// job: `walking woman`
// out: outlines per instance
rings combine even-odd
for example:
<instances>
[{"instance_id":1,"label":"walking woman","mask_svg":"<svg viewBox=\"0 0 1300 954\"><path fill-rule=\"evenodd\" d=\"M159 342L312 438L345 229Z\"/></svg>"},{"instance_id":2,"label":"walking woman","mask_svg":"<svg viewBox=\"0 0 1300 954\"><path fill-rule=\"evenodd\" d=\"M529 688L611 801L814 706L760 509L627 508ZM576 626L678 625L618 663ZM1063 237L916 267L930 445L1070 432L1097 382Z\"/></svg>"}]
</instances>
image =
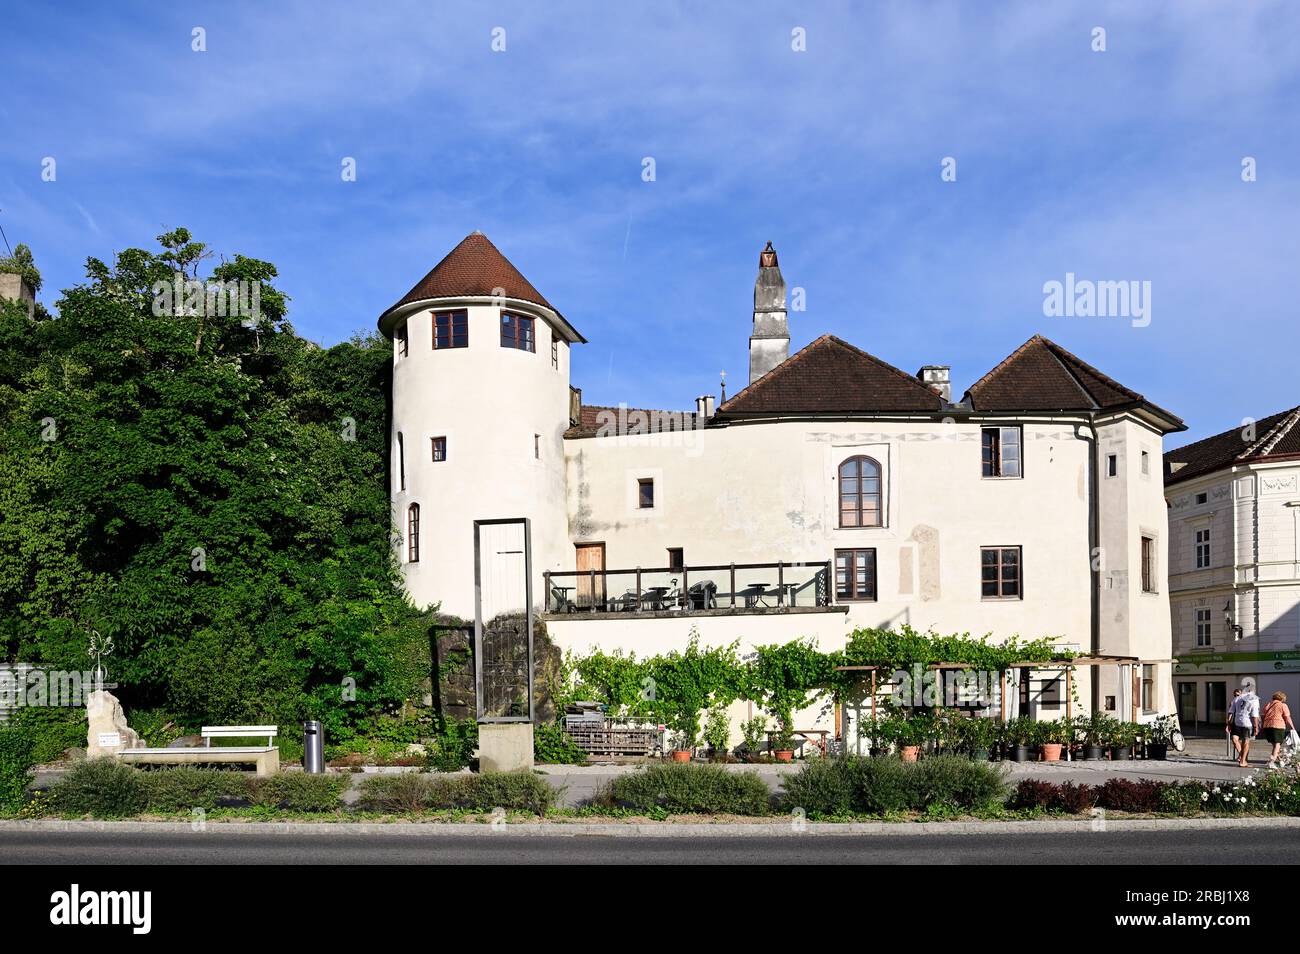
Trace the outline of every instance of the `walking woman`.
<instances>
[{"instance_id":1,"label":"walking woman","mask_svg":"<svg viewBox=\"0 0 1300 954\"><path fill-rule=\"evenodd\" d=\"M1267 767L1275 767L1283 744L1289 731L1294 731L1295 728L1289 708L1286 703L1287 695L1283 692L1277 691L1263 709L1261 721L1265 737L1272 745L1272 749Z\"/></svg>"}]
</instances>

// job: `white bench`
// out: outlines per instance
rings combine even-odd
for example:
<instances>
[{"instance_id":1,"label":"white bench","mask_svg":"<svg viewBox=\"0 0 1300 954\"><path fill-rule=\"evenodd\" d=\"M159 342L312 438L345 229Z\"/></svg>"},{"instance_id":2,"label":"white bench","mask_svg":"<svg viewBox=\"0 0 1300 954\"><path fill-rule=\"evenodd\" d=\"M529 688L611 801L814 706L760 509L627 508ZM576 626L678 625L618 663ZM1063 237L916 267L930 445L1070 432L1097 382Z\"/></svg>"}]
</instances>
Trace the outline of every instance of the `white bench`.
<instances>
[{"instance_id":1,"label":"white bench","mask_svg":"<svg viewBox=\"0 0 1300 954\"><path fill-rule=\"evenodd\" d=\"M205 746L186 748L148 748L124 749L117 754L120 760L130 763L183 764L226 763L254 763L257 776L273 775L280 768L279 751L272 742L278 733L276 725L255 726L205 726L200 730ZM226 746L211 747L212 738L241 738L267 736L267 745L254 747Z\"/></svg>"}]
</instances>

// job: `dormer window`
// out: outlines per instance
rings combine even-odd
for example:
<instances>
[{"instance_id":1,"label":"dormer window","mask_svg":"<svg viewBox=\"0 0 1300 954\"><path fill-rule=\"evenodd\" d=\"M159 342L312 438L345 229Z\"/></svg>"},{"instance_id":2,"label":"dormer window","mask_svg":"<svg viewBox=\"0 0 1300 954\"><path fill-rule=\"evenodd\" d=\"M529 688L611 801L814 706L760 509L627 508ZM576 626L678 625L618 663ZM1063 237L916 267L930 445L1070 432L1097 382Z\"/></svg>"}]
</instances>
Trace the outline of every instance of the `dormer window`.
<instances>
[{"instance_id":1,"label":"dormer window","mask_svg":"<svg viewBox=\"0 0 1300 954\"><path fill-rule=\"evenodd\" d=\"M503 312L501 318L501 347L535 352L534 318L515 315Z\"/></svg>"}]
</instances>

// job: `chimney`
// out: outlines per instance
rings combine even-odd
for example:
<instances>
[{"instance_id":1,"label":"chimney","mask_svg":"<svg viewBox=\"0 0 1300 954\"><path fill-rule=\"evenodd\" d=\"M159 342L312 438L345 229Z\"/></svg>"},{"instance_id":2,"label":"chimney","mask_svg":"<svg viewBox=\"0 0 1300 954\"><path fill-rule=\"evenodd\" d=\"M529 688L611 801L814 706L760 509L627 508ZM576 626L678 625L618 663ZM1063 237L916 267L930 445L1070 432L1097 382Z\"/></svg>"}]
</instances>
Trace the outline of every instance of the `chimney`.
<instances>
[{"instance_id":1,"label":"chimney","mask_svg":"<svg viewBox=\"0 0 1300 954\"><path fill-rule=\"evenodd\" d=\"M760 256L760 266L754 292L753 330L750 339L750 371L749 380L751 384L788 358L790 340L788 331L786 301L786 286L778 265L777 255L770 240Z\"/></svg>"},{"instance_id":2,"label":"chimney","mask_svg":"<svg viewBox=\"0 0 1300 954\"><path fill-rule=\"evenodd\" d=\"M701 423L708 420L713 416L715 407L715 398L712 394L701 396L696 398L696 409L697 421Z\"/></svg>"},{"instance_id":3,"label":"chimney","mask_svg":"<svg viewBox=\"0 0 1300 954\"><path fill-rule=\"evenodd\" d=\"M8 272L0 272L0 299L10 299L18 301L25 305L29 319L34 317L35 295L31 287L20 274Z\"/></svg>"},{"instance_id":4,"label":"chimney","mask_svg":"<svg viewBox=\"0 0 1300 954\"><path fill-rule=\"evenodd\" d=\"M951 403L951 393L950 366L928 365L922 367L917 373L917 378L939 394L946 403Z\"/></svg>"}]
</instances>

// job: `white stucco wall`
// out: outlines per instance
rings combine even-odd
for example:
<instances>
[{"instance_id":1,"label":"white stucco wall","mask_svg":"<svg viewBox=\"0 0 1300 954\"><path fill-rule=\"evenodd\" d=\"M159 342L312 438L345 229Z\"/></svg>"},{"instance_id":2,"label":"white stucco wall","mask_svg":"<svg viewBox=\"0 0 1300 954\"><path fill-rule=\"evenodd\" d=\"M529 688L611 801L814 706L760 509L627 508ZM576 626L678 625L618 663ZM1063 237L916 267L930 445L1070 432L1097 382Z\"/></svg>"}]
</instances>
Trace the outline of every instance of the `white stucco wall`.
<instances>
[{"instance_id":1,"label":"white stucco wall","mask_svg":"<svg viewBox=\"0 0 1300 954\"><path fill-rule=\"evenodd\" d=\"M500 346L500 305L477 303L439 303L437 311L468 311L469 347L433 350L432 306L419 307L406 317L409 345L405 358L394 347L392 460L393 510L404 574L412 599L420 606L440 602L444 612L473 618L473 520L522 517L531 519L535 576L568 556L564 509L564 434L569 422L569 344L558 338L559 368L552 367L551 348L554 332L541 309L511 301L506 310L535 317L536 353ZM419 563L408 563L405 541L408 504L418 502L421 508L421 550ZM447 460L432 462L431 438L446 436ZM405 452L405 490L399 488L397 434L402 433Z\"/></svg>"}]
</instances>

